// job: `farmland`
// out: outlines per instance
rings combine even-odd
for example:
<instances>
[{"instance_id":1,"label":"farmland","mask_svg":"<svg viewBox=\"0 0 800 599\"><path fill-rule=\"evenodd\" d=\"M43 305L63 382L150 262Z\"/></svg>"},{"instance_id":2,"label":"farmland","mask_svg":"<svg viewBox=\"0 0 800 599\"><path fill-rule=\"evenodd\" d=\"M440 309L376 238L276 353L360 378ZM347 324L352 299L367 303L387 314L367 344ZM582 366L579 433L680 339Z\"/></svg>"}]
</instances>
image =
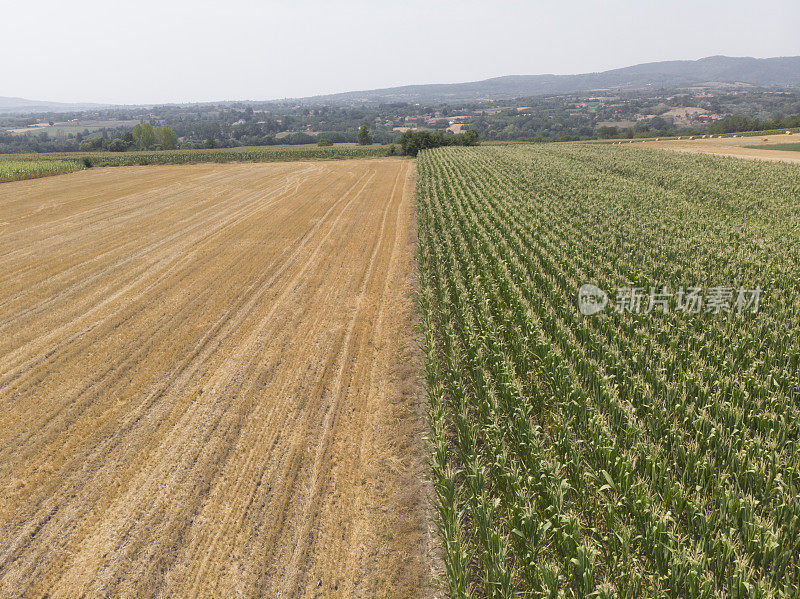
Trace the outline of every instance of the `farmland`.
<instances>
[{"instance_id":1,"label":"farmland","mask_svg":"<svg viewBox=\"0 0 800 599\"><path fill-rule=\"evenodd\" d=\"M800 151L800 142L795 143L790 143L776 144L751 146L747 146L748 148L757 149L764 149L786 151L791 151L795 152Z\"/></svg>"},{"instance_id":2,"label":"farmland","mask_svg":"<svg viewBox=\"0 0 800 599\"><path fill-rule=\"evenodd\" d=\"M436 503L449 589L453 597L565 596L570 597L797 597L800 584L800 167L789 165L608 145L519 146L427 150L418 157L418 206L421 327L424 337ZM654 288L660 293L691 286L763 289L760 306L708 303L695 310L669 303L641 312L613 297L613 290ZM590 283L612 295L606 309L587 317L578 310L578 289Z\"/></svg>"},{"instance_id":3,"label":"farmland","mask_svg":"<svg viewBox=\"0 0 800 599\"><path fill-rule=\"evenodd\" d=\"M386 156L387 148L383 146L360 146L345 144L328 147L319 147L315 145L292 146L245 147L192 150L157 150L151 151L58 153L39 155L28 155L36 158L43 156L58 159L89 159L94 166L120 166L178 164L248 162L273 162L303 160L324 160L368 158Z\"/></svg>"},{"instance_id":4,"label":"farmland","mask_svg":"<svg viewBox=\"0 0 800 599\"><path fill-rule=\"evenodd\" d=\"M341 160L385 157L389 150L384 146L359 146L342 144L330 147L306 146L279 146L250 148L246 147L217 149L187 150L165 150L122 152L77 152L0 155L0 182L20 180L65 173L92 167L214 163L273 162L320 160Z\"/></svg>"},{"instance_id":5,"label":"farmland","mask_svg":"<svg viewBox=\"0 0 800 599\"><path fill-rule=\"evenodd\" d=\"M30 126L22 128L10 129L9 132L20 135L31 133L40 134L44 132L51 135L60 135L82 133L87 130L91 132L97 131L105 128L126 127L131 128L140 122L132 119L118 120L119 119L104 120L90 119L90 120L59 122L55 122L51 125L48 123L37 123Z\"/></svg>"},{"instance_id":6,"label":"farmland","mask_svg":"<svg viewBox=\"0 0 800 599\"><path fill-rule=\"evenodd\" d=\"M201 597L408 596L426 585L428 526L420 514L421 482L425 475L424 420L416 410L412 348L411 254L414 163L408 160L345 161L138 167L86 170L65 176L2 184L0 194L0 597Z\"/></svg>"},{"instance_id":7,"label":"farmland","mask_svg":"<svg viewBox=\"0 0 800 599\"><path fill-rule=\"evenodd\" d=\"M497 144L421 151L417 160L382 158L387 148L342 146L8 156L0 160L0 171L45 175L80 170L64 177L2 183L0 192L0 596L198 596L385 597L434 595L441 554L444 585L453 597L795 597L800 588L800 166L690 153L748 151L737 138L686 141L686 150L667 141L631 144ZM591 315L580 311L578 291L586 283L608 292L608 305ZM684 289L730 290L725 304L680 305ZM435 547L426 509L430 456L440 547ZM428 388L427 430L418 405L417 376ZM412 270L415 170L418 286ZM744 288L763 291L759 304L739 305ZM641 291L642 310L624 302L623 289ZM417 286L419 320L416 330L411 300ZM418 364L417 329L425 360Z\"/></svg>"},{"instance_id":8,"label":"farmland","mask_svg":"<svg viewBox=\"0 0 800 599\"><path fill-rule=\"evenodd\" d=\"M784 133L768 134L761 132L757 134L763 142L756 145L754 141L755 134L751 132L730 136L721 136L704 139L690 139L685 137L681 139L654 140L650 139L633 141L633 145L641 145L685 152L775 161L800 163L800 156L783 150L789 150L800 145L792 142L798 138L795 132L789 135Z\"/></svg>"}]
</instances>

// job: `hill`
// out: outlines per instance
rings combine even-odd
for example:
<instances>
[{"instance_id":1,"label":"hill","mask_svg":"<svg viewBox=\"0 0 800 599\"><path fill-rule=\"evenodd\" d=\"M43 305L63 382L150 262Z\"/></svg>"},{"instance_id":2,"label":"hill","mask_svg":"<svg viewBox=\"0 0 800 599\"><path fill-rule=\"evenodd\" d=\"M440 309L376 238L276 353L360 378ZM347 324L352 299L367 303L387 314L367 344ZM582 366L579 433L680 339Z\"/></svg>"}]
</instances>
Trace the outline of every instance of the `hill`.
<instances>
[{"instance_id":1,"label":"hill","mask_svg":"<svg viewBox=\"0 0 800 599\"><path fill-rule=\"evenodd\" d=\"M607 71L570 75L556 75L550 74L501 76L479 81L462 83L410 85L289 99L303 104L329 104L348 105L405 102L431 103L468 102L483 100L505 100L531 96L585 92L596 90L622 89L673 88L701 85L713 86L734 85L769 87L800 87L800 56L767 58L713 56L695 60L683 60L646 63ZM67 103L32 100L15 97L0 97L0 114L47 112L67 112L106 108L110 105L91 103ZM238 102L215 102L208 105L234 104ZM285 98L274 102L287 102ZM247 100L246 104L259 104Z\"/></svg>"},{"instance_id":2,"label":"hill","mask_svg":"<svg viewBox=\"0 0 800 599\"><path fill-rule=\"evenodd\" d=\"M757 86L800 86L800 56L759 59L746 57L713 56L696 60L667 61L642 64L601 72L572 75L556 75L550 74L505 76L467 83L415 85L317 96L301 99L309 103L351 104L356 103L415 102L460 102L487 99L510 99L518 97L582 92L600 89L641 89L651 87L673 88L704 84L743 84Z\"/></svg>"},{"instance_id":3,"label":"hill","mask_svg":"<svg viewBox=\"0 0 800 599\"><path fill-rule=\"evenodd\" d=\"M31 100L23 98L13 97L0 97L0 114L26 113L45 112L65 112L87 110L105 107L107 105L88 103L69 103L55 102Z\"/></svg>"}]
</instances>

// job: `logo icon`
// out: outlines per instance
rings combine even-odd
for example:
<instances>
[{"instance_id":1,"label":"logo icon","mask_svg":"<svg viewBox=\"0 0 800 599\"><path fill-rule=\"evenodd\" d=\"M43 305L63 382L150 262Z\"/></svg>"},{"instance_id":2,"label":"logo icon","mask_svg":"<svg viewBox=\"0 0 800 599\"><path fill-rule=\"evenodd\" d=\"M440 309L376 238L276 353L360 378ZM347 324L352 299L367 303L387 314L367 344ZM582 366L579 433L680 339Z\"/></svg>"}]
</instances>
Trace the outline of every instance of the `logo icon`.
<instances>
[{"instance_id":1,"label":"logo icon","mask_svg":"<svg viewBox=\"0 0 800 599\"><path fill-rule=\"evenodd\" d=\"M601 312L606 306L608 302L607 294L603 290L592 284L585 284L580 287L578 294L578 304L579 310L583 315L588 316Z\"/></svg>"}]
</instances>

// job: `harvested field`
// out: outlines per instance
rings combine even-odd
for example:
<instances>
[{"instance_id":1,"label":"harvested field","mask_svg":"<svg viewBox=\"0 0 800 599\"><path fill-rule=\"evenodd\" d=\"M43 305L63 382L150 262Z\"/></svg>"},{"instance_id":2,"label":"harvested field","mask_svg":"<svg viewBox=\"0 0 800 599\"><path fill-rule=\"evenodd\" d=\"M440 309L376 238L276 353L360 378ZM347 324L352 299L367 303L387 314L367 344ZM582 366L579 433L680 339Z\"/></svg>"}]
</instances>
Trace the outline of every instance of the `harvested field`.
<instances>
[{"instance_id":1,"label":"harvested field","mask_svg":"<svg viewBox=\"0 0 800 599\"><path fill-rule=\"evenodd\" d=\"M425 426L417 411L412 348L411 265L413 162L382 160L140 167L89 170L64 176L2 184L0 197L0 596L48 597L202 597L414 596L426 583L432 533L421 511L425 460L420 438Z\"/></svg>"},{"instance_id":2,"label":"harvested field","mask_svg":"<svg viewBox=\"0 0 800 599\"><path fill-rule=\"evenodd\" d=\"M646 147L656 147L692 153L700 153L734 157L800 163L800 156L795 156L780 149L782 148L770 149L770 145L783 144L797 140L797 135L775 135L735 137L719 137L704 139L663 140L659 141L646 140ZM760 142L763 138L765 140L759 149L752 147L756 142Z\"/></svg>"}]
</instances>

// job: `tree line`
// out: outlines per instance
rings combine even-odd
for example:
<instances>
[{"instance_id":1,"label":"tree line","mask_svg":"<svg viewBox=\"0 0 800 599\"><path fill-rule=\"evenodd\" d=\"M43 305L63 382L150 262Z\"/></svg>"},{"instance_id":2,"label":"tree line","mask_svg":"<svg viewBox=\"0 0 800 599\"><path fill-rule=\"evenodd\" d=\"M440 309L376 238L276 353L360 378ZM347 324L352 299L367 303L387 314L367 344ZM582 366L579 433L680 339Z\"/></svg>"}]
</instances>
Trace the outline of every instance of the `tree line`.
<instances>
[{"instance_id":1,"label":"tree line","mask_svg":"<svg viewBox=\"0 0 800 599\"><path fill-rule=\"evenodd\" d=\"M733 115L709 125L708 130L711 133L718 134L753 131L763 131L795 128L800 127L800 114L791 116L769 120L751 119L743 116Z\"/></svg>"},{"instance_id":2,"label":"tree line","mask_svg":"<svg viewBox=\"0 0 800 599\"><path fill-rule=\"evenodd\" d=\"M115 138L109 138L105 135L83 139L78 146L80 151L94 151L103 150L115 152L122 152L130 150L167 150L176 149L178 145L178 136L168 125L164 125L155 127L149 123L136 124L131 130Z\"/></svg>"},{"instance_id":3,"label":"tree line","mask_svg":"<svg viewBox=\"0 0 800 599\"><path fill-rule=\"evenodd\" d=\"M446 134L440 131L433 132L426 130L408 130L403 132L398 141L402 149L402 154L410 156L416 156L422 150L435 148L445 146L473 146L478 145L479 139L477 131L473 130L468 130L459 134Z\"/></svg>"}]
</instances>

